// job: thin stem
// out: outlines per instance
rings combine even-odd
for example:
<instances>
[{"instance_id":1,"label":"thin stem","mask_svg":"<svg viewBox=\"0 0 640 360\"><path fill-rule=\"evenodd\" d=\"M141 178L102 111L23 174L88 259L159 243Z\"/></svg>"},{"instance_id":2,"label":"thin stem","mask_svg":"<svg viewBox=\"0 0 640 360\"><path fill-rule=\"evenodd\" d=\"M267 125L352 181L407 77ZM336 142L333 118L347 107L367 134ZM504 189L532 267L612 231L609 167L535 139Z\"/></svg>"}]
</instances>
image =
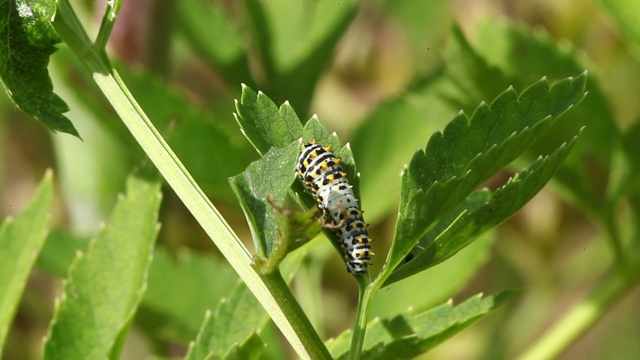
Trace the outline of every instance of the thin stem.
<instances>
[{"instance_id":1,"label":"thin stem","mask_svg":"<svg viewBox=\"0 0 640 360\"><path fill-rule=\"evenodd\" d=\"M98 34L96 38L95 45L97 50L104 51L114 25L121 6L122 2L121 0L106 0L106 6L101 25Z\"/></svg>"},{"instance_id":2,"label":"thin stem","mask_svg":"<svg viewBox=\"0 0 640 360\"><path fill-rule=\"evenodd\" d=\"M637 265L634 269L622 267L611 273L596 287L592 293L568 313L549 331L540 339L520 356L518 360L530 360L553 359L557 357L597 322L615 302L619 301L627 291L636 284L640 277L640 272Z\"/></svg>"},{"instance_id":3,"label":"thin stem","mask_svg":"<svg viewBox=\"0 0 640 360\"><path fill-rule=\"evenodd\" d=\"M361 358L362 351L365 336L369 310L374 288L366 285L370 280L368 274L357 279L359 290L359 298L355 324L350 347L349 360L356 360Z\"/></svg>"}]
</instances>

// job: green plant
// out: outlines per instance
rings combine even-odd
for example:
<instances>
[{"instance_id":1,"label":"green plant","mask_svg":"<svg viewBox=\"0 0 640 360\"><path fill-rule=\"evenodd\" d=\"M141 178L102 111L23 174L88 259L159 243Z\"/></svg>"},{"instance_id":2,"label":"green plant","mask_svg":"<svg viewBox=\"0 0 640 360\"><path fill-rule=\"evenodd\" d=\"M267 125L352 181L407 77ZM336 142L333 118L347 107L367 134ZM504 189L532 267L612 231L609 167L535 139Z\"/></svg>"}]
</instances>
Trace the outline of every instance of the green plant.
<instances>
[{"instance_id":1,"label":"green plant","mask_svg":"<svg viewBox=\"0 0 640 360\"><path fill-rule=\"evenodd\" d=\"M435 347L517 295L513 289L486 296L476 295L455 306L436 297L423 301L417 310L403 312L391 302L374 303L387 291L460 258L467 274L457 275L450 288L423 283L417 290L450 296L477 271L492 242L482 238L528 203L553 177L560 192L601 223L615 256L613 269L585 300L523 354L523 358L552 358L567 348L639 280L638 221L622 231L617 209L622 201L628 202L631 219L638 219L638 125L621 135L597 82L590 79L572 55L558 50L546 37L503 22L482 25L475 49L455 26L435 72L420 74L404 95L381 104L353 134L353 146L346 146L313 115L306 121L316 87L333 50L360 8L352 2L301 4L291 0L270 4L249 0L243 3L247 31L254 38L263 79L253 75L242 35L223 7L194 0L181 1L157 15L166 21L174 9L184 42L216 68L232 88L245 81L234 114L247 143L231 125L213 121L210 114L227 108L228 98L205 111L156 79L112 62L105 49L123 2L109 0L95 41L91 41L69 1L2 1L2 80L14 104L52 130L85 137L63 113L69 108L53 91L46 64L60 39L74 55L62 49L59 64L67 88L79 87L71 98L95 117L99 126L87 129L85 142L110 150L96 155L108 181L118 183L135 163L139 168L126 179L125 195L117 199L108 223L92 238L56 229L46 236L53 189L49 171L29 206L12 222L5 222L0 229L0 259L0 284L7 290L0 294L0 350L10 348L4 341L37 253L37 266L65 279L63 293L56 305L43 347L44 358L119 358L134 320L160 352L167 342L191 342L185 359L285 357L268 330L270 318L299 357L367 359L413 358ZM312 199L292 172L299 155L300 139L332 145L362 197L368 221L377 223L399 207L387 254L378 250L372 275L355 276L359 297L354 327L328 341L324 341L315 300L296 297L288 284L296 272L306 292L319 293L319 271L323 250L306 242L322 231ZM169 245L157 245L161 182L147 159L196 220L231 267L195 252L181 254L177 263L171 260ZM238 201L248 223L254 246L250 251L206 195L211 194L225 207ZM606 173L619 166L605 187L594 186L589 170L595 163ZM510 179L491 190L483 186L504 171L511 171ZM387 6L400 17L412 10L410 1ZM63 183L78 184L62 159ZM99 95L101 93L125 126L115 121ZM161 74L168 70L159 59L150 68ZM423 119L432 117L445 130L437 131ZM391 188L400 190L397 196L380 196ZM537 80L542 72L559 81ZM278 107L265 93L279 100L290 99ZM608 9L615 19L622 19L612 4ZM325 230L324 235L336 245L335 234ZM285 20L299 17L310 20L301 24ZM222 297L214 312L204 312ZM473 109L471 117L455 109ZM406 163L400 177L396 175L401 163ZM162 58L162 46L152 56ZM76 71L82 65L91 76ZM427 145L416 152L412 144ZM260 158L248 151L249 142ZM512 172L513 163L525 170ZM213 43L206 35L215 30ZM336 276L351 278L344 270ZM374 312L385 316L371 320Z\"/></svg>"}]
</instances>

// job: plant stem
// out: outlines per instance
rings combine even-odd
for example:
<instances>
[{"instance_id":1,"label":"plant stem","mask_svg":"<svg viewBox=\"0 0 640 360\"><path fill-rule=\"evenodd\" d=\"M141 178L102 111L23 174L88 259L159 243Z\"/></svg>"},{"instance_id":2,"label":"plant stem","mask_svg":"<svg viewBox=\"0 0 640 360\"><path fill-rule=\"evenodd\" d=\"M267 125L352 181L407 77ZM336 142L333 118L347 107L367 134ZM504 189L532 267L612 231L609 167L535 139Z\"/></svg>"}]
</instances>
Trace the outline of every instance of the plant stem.
<instances>
[{"instance_id":1,"label":"plant stem","mask_svg":"<svg viewBox=\"0 0 640 360\"><path fill-rule=\"evenodd\" d=\"M277 287L289 288L284 284L267 286L251 266L251 256L221 215L199 187L132 96L123 82L110 64L105 54L104 49L91 43L85 31L67 0L58 0L58 8L53 24L60 37L74 52L92 74L95 81L118 114L125 125L168 183L205 231L264 308L300 357L306 359L311 358L311 354L324 354L317 348L325 346L305 331L313 331L312 326L303 331L300 327L303 320L296 311L284 310L298 303L282 294L284 290ZM295 316L291 321L287 316ZM279 301L290 301L283 304Z\"/></svg>"},{"instance_id":2,"label":"plant stem","mask_svg":"<svg viewBox=\"0 0 640 360\"><path fill-rule=\"evenodd\" d=\"M355 360L360 359L364 342L368 317L369 309L374 289L372 286L366 286L369 281L369 276L368 275L357 278L359 290L359 298L356 319L350 347L349 360Z\"/></svg>"},{"instance_id":3,"label":"plant stem","mask_svg":"<svg viewBox=\"0 0 640 360\"><path fill-rule=\"evenodd\" d=\"M273 296L294 330L304 344L307 352L311 359L332 359L331 355L298 302L295 298L290 289L282 277L279 271L262 276L263 281Z\"/></svg>"},{"instance_id":4,"label":"plant stem","mask_svg":"<svg viewBox=\"0 0 640 360\"><path fill-rule=\"evenodd\" d=\"M122 2L121 0L107 0L105 6L105 10L100 28L98 34L96 38L95 45L96 49L103 51L106 47L106 44L110 36L112 30L114 26L117 15L119 12Z\"/></svg>"},{"instance_id":5,"label":"plant stem","mask_svg":"<svg viewBox=\"0 0 640 360\"><path fill-rule=\"evenodd\" d=\"M623 295L635 285L640 278L640 270L636 267L621 267L612 272L596 287L592 293L568 313L550 330L540 339L520 356L518 360L529 360L552 359L556 358L581 336L610 309L611 304L621 299Z\"/></svg>"}]
</instances>

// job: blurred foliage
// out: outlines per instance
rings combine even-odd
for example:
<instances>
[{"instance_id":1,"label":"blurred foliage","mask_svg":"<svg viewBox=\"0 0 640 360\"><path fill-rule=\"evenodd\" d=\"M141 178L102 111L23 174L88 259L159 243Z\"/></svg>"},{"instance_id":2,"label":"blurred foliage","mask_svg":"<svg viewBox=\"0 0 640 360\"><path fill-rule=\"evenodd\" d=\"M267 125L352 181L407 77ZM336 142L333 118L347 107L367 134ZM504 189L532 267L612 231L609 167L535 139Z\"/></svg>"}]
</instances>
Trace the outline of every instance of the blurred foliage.
<instances>
[{"instance_id":1,"label":"blurred foliage","mask_svg":"<svg viewBox=\"0 0 640 360\"><path fill-rule=\"evenodd\" d=\"M391 245L401 184L400 170L436 129L441 129L462 109L471 114L481 101L491 101L511 85L518 92L545 76L551 83L589 70L586 98L509 169L483 183L494 191L539 154L549 154L583 127L582 135L549 188L536 196L515 216L449 260L416 276L383 289L373 304L374 315L388 317L405 312L412 305L418 314L451 298L464 299L477 292L494 293L513 286L525 289L514 301L422 357L426 358L511 358L521 353L627 253L640 250L640 125L640 5L630 0L590 2L562 1L468 1L446 2L399 0L364 2L258 1L148 0L137 2L125 1L109 44L109 54L132 93L194 177L246 244L251 242L250 232L227 178L242 173L258 156L242 135L233 117L234 99L242 99L242 83L266 93L279 105L288 99L287 111L274 107L272 116L310 118L313 113L350 145L360 173L359 190L379 255ZM40 358L41 342L54 315L53 303L78 251L87 252L90 237L94 239L117 205L131 169L146 166L143 153L82 67L63 44L49 63L54 92L68 104L53 101L52 120L33 114L52 129L80 134L83 141L68 135L51 133L15 109L9 98L23 109L36 96L55 96L46 82L40 82L38 95L13 94L0 100L0 218L16 215L32 197L46 169L53 168L55 188L50 231L38 257L7 338L3 359ZM145 336L128 336L123 345L122 358L139 358L144 350L163 357L184 356L197 334L219 331L210 320L225 316L223 296L241 296L234 274L167 187L158 220L162 225L149 269L143 298L127 295L141 307L130 325ZM610 310L608 316L565 352L564 358L635 358L640 352L640 294L636 289ZM315 271L324 269L324 277L296 288L323 287L314 303L329 337L349 327L356 296L353 282L335 256L317 256L301 265ZM267 333L245 338L230 353L261 347L260 338L269 345L261 358L282 358L282 351ZM102 14L101 2L81 1L76 8L86 25L98 22ZM29 54L36 67L44 66L36 54ZM43 52L53 51L49 40ZM207 345L202 335L198 347ZM141 257L136 264L147 267Z\"/></svg>"}]
</instances>

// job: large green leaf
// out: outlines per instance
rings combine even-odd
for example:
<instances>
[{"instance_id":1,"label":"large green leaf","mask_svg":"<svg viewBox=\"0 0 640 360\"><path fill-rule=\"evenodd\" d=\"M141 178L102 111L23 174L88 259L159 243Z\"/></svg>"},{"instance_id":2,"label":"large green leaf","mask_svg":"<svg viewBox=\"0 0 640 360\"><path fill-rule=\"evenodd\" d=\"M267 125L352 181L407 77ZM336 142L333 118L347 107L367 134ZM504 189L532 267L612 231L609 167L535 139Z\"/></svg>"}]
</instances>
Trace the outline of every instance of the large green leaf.
<instances>
[{"instance_id":1,"label":"large green leaf","mask_svg":"<svg viewBox=\"0 0 640 360\"><path fill-rule=\"evenodd\" d=\"M497 294L484 297L477 295L454 307L450 302L424 312L415 314L408 313L402 314L390 319L375 319L367 325L367 336L364 343L361 359L411 359L431 349L486 315L518 293L514 290L507 290ZM347 331L328 343L328 348L335 359L347 359L349 351L351 332Z\"/></svg>"},{"instance_id":2,"label":"large green leaf","mask_svg":"<svg viewBox=\"0 0 640 360\"><path fill-rule=\"evenodd\" d=\"M586 86L588 100L572 111L541 141L532 146L529 154L535 156L542 153L549 153L573 136L584 126L582 138L555 177L574 201L597 214L603 207L607 180L610 171L613 151L618 145L620 138L620 132L616 124L615 115L599 84L597 74L593 75ZM493 19L481 23L478 29L475 49L489 63L501 69L508 77L511 84L515 86L523 86L544 75L554 78L560 78L583 71L587 64L580 63L578 53L569 46L558 46L548 34L542 30L536 31L521 25L515 25L503 20ZM480 83L476 86L490 86L486 83Z\"/></svg>"},{"instance_id":3,"label":"large green leaf","mask_svg":"<svg viewBox=\"0 0 640 360\"><path fill-rule=\"evenodd\" d=\"M55 0L41 1L15 0L0 1L0 77L7 93L12 100L21 110L35 118L53 131L59 131L79 136L73 125L62 113L68 111L68 107L60 97L53 93L53 86L47 70L50 55L56 51L55 46L60 40L51 24L51 20L56 10L56 4Z\"/></svg>"},{"instance_id":4,"label":"large green leaf","mask_svg":"<svg viewBox=\"0 0 640 360\"><path fill-rule=\"evenodd\" d=\"M153 245L158 231L157 219L160 202L159 182L132 176L127 180L127 194L119 199L109 222L91 242L86 253L79 255L72 265L64 288L64 292L58 303L44 346L44 359L57 359L118 358L126 332L146 288L147 273L151 262Z\"/></svg>"},{"instance_id":5,"label":"large green leaf","mask_svg":"<svg viewBox=\"0 0 640 360\"><path fill-rule=\"evenodd\" d=\"M442 262L452 256L475 240L480 234L510 217L535 196L551 178L561 165L575 143L576 137L569 144L565 144L549 156L541 157L528 168L514 175L504 186L493 192L486 189L477 191L468 196L465 201L448 213L444 215L441 221L430 231L422 237L411 253L412 259L403 265L399 266L389 278L386 284L392 283Z\"/></svg>"},{"instance_id":6,"label":"large green leaf","mask_svg":"<svg viewBox=\"0 0 640 360\"><path fill-rule=\"evenodd\" d=\"M49 220L49 213L53 196L52 173L47 172L29 205L15 219L7 218L0 226L0 272L0 282L2 289L0 293L0 354L1 356L8 330L11 324L20 298L35 260L46 238Z\"/></svg>"},{"instance_id":7,"label":"large green leaf","mask_svg":"<svg viewBox=\"0 0 640 360\"><path fill-rule=\"evenodd\" d=\"M545 78L527 88L518 96L512 88L505 91L489 105L483 103L476 110L470 120L462 112L450 122L442 133L437 132L432 135L425 150L417 150L407 169L403 172L399 215L395 238L386 265L393 267L400 263L421 237L435 225L437 220L464 200L475 188L513 160L548 132L560 115L580 102L584 96L586 73L574 78L569 78L559 82L550 88Z\"/></svg>"}]
</instances>

